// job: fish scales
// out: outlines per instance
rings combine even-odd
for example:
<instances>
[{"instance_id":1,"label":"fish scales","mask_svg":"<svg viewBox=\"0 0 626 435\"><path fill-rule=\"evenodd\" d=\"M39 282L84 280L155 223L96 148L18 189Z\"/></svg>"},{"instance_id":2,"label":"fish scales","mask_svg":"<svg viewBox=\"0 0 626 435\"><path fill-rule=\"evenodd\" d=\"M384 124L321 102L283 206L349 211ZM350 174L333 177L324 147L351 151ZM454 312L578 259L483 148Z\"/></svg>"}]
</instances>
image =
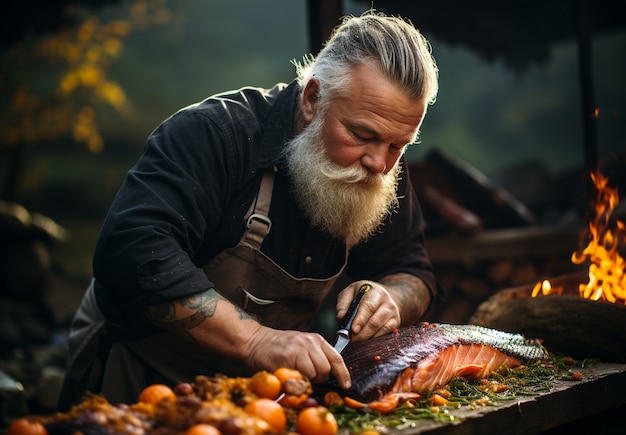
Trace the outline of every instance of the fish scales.
<instances>
[{"instance_id":1,"label":"fish scales","mask_svg":"<svg viewBox=\"0 0 626 435\"><path fill-rule=\"evenodd\" d=\"M455 364L469 364L463 360L463 352L474 345L483 346L486 350L471 354L469 362L479 365L487 358L498 356L494 361L504 361L510 366L538 361L547 358L547 351L538 340L526 338L520 335L474 325L459 325L432 323L425 323L418 325L400 329L393 333L361 342L350 343L342 353L345 362L351 373L352 387L348 394L354 398L367 401L379 399L396 387L406 392L419 389L421 385L412 385L403 376L404 385L394 385L399 376L407 369L416 369L416 373L409 377L416 381L419 377L418 370L428 363L431 371L441 365L441 370L452 370L448 373L435 373L437 379L451 378L459 367L449 367ZM477 355L481 355L478 361L470 360ZM453 353L452 363L448 358ZM426 372L421 375L432 376ZM513 357L505 360L505 356Z\"/></svg>"}]
</instances>

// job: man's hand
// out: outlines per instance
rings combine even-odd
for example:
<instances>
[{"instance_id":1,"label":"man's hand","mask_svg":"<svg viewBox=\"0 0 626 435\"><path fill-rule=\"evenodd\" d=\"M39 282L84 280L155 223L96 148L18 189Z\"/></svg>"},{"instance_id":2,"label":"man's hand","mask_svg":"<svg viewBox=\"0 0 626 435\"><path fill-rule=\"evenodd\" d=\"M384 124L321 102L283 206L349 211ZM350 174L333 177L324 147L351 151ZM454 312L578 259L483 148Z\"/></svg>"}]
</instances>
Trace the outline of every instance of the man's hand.
<instances>
[{"instance_id":1,"label":"man's hand","mask_svg":"<svg viewBox=\"0 0 626 435\"><path fill-rule=\"evenodd\" d=\"M266 370L272 371L279 367L295 368L314 383L324 381L332 373L343 388L348 389L351 385L349 372L342 358L326 340L320 334L286 330L276 330L261 326L255 333L250 341L247 354L246 363L253 371Z\"/></svg>"},{"instance_id":2,"label":"man's hand","mask_svg":"<svg viewBox=\"0 0 626 435\"><path fill-rule=\"evenodd\" d=\"M426 311L430 302L430 293L421 279L415 276L404 273L399 273L386 276L379 282L369 281L358 281L351 284L339 294L336 306L337 317L340 321L345 315L352 300L362 284L367 283L372 287L363 298L356 316L352 325L352 340L359 341L386 334L401 326L407 326L416 322Z\"/></svg>"},{"instance_id":3,"label":"man's hand","mask_svg":"<svg viewBox=\"0 0 626 435\"><path fill-rule=\"evenodd\" d=\"M356 315L352 324L351 332L353 341L361 341L369 338L387 334L400 326L401 322L400 311L396 303L382 284L371 281L359 281L351 284L339 294L336 307L338 320L343 319L354 297L357 293L359 288L362 284L367 283L371 285L371 289L363 296Z\"/></svg>"},{"instance_id":4,"label":"man's hand","mask_svg":"<svg viewBox=\"0 0 626 435\"><path fill-rule=\"evenodd\" d=\"M287 330L276 330L261 325L244 311L220 295L213 288L185 298L148 307L146 311L147 318L156 326L188 338L200 346L220 354L243 361L254 371L265 370L272 371L279 367L286 367L296 369L313 382L322 382L332 373L343 388L350 388L350 375L342 358L326 340L319 334Z\"/></svg>"}]
</instances>

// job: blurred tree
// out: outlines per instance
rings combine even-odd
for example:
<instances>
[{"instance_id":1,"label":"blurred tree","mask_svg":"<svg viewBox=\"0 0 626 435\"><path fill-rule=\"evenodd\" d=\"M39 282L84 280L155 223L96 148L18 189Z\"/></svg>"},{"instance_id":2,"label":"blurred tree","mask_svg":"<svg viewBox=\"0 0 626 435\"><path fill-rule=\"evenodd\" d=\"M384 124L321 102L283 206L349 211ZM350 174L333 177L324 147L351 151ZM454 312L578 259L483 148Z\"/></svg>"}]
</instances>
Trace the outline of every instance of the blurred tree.
<instances>
[{"instance_id":1,"label":"blurred tree","mask_svg":"<svg viewBox=\"0 0 626 435\"><path fill-rule=\"evenodd\" d=\"M94 11L103 7L120 3L123 0L50 0L43 2L23 1L10 3L10 13L0 14L0 49L10 47L21 41L26 35L44 35L56 32L64 28L72 27L78 24L80 19L74 10L89 8Z\"/></svg>"},{"instance_id":2,"label":"blurred tree","mask_svg":"<svg viewBox=\"0 0 626 435\"><path fill-rule=\"evenodd\" d=\"M75 8L65 9L64 16L72 16L72 26L60 27L52 33L37 37L27 35L19 38L13 33L13 43L1 53L0 88L0 152L7 154L4 188L0 195L7 200L14 202L19 200L25 165L29 149L38 143L63 139L86 145L90 152L97 153L104 147L103 139L98 128L97 111L109 106L123 116L131 111L132 107L120 85L107 77L107 68L116 60L123 48L123 39L133 31L164 23L170 19L164 0L133 0L128 3L122 18L115 18L103 23L97 16ZM44 82L28 73L39 67L51 72ZM51 28L49 23L45 28Z\"/></svg>"}]
</instances>

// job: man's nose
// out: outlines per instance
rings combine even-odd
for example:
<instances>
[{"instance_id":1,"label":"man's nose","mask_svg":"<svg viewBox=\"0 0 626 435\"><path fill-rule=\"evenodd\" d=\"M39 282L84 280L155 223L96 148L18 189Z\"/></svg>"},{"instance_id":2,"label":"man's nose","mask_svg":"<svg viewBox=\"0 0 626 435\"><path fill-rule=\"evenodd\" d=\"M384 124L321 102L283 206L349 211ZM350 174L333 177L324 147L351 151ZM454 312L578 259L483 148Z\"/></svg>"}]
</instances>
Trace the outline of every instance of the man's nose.
<instances>
[{"instance_id":1,"label":"man's nose","mask_svg":"<svg viewBox=\"0 0 626 435\"><path fill-rule=\"evenodd\" d=\"M386 153L381 152L377 150L375 151L369 152L363 155L361 159L361 164L366 168L373 173L384 173L387 169L387 164Z\"/></svg>"}]
</instances>

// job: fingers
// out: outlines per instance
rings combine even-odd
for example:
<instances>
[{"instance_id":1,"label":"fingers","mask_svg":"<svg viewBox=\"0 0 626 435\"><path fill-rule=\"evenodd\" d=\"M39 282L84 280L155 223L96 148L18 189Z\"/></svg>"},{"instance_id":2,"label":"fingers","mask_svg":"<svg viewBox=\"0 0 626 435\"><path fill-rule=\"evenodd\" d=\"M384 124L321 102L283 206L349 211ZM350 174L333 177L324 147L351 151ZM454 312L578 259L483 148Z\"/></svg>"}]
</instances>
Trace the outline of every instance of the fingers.
<instances>
[{"instance_id":1,"label":"fingers","mask_svg":"<svg viewBox=\"0 0 626 435\"><path fill-rule=\"evenodd\" d=\"M366 314L364 325L356 325L356 328L353 326L353 332L352 341L362 341L374 337L387 334L399 327L400 323L399 317L396 310L386 308L379 306L377 310L372 314ZM353 325L357 323L356 317Z\"/></svg>"},{"instance_id":2,"label":"fingers","mask_svg":"<svg viewBox=\"0 0 626 435\"><path fill-rule=\"evenodd\" d=\"M258 340L254 350L248 359L248 364L250 368L256 371L264 369L272 371L279 367L289 367L297 370L314 383L324 382L332 372L340 386L350 388L350 378L348 370L342 358L326 340L319 334L294 331L286 331L270 330L272 334L264 334L263 338Z\"/></svg>"},{"instance_id":3,"label":"fingers","mask_svg":"<svg viewBox=\"0 0 626 435\"><path fill-rule=\"evenodd\" d=\"M338 294L336 306L336 313L337 319L341 320L345 315L357 291L357 287L354 283L343 290Z\"/></svg>"},{"instance_id":4,"label":"fingers","mask_svg":"<svg viewBox=\"0 0 626 435\"><path fill-rule=\"evenodd\" d=\"M328 345L328 346L324 348L327 359L331 365L331 371L338 383L342 388L348 390L351 386L351 380L349 371L342 357L332 346Z\"/></svg>"},{"instance_id":5,"label":"fingers","mask_svg":"<svg viewBox=\"0 0 626 435\"><path fill-rule=\"evenodd\" d=\"M388 334L392 332L397 329L400 325L400 321L396 318L390 318L381 326L377 328L375 324L372 325L371 331L375 331L371 334L373 335L368 335L368 337L376 337ZM361 338L364 339L366 338Z\"/></svg>"},{"instance_id":6,"label":"fingers","mask_svg":"<svg viewBox=\"0 0 626 435\"><path fill-rule=\"evenodd\" d=\"M308 348L308 353L301 353L296 363L296 368L314 383L319 383L325 381L329 376L332 373L340 386L345 389L349 389L351 385L351 381L349 371L341 355L325 340L320 336L314 333L321 341L313 348Z\"/></svg>"},{"instance_id":7,"label":"fingers","mask_svg":"<svg viewBox=\"0 0 626 435\"><path fill-rule=\"evenodd\" d=\"M399 308L386 290L381 284L367 281L372 285L372 289L363 297L356 316L352 324L351 332L353 333L352 340L359 341L389 333L400 326L401 321ZM358 288L365 281L357 282L352 284L342 291L338 297L337 308L337 318L340 320L344 316L351 301Z\"/></svg>"},{"instance_id":8,"label":"fingers","mask_svg":"<svg viewBox=\"0 0 626 435\"><path fill-rule=\"evenodd\" d=\"M294 361L294 367L314 383L318 383L326 380L331 372L331 363L327 357L324 350L325 346L330 346L322 337L316 334L304 333L299 333L300 338L304 338L306 342L296 343L290 348L291 355L287 354L287 358Z\"/></svg>"}]
</instances>

